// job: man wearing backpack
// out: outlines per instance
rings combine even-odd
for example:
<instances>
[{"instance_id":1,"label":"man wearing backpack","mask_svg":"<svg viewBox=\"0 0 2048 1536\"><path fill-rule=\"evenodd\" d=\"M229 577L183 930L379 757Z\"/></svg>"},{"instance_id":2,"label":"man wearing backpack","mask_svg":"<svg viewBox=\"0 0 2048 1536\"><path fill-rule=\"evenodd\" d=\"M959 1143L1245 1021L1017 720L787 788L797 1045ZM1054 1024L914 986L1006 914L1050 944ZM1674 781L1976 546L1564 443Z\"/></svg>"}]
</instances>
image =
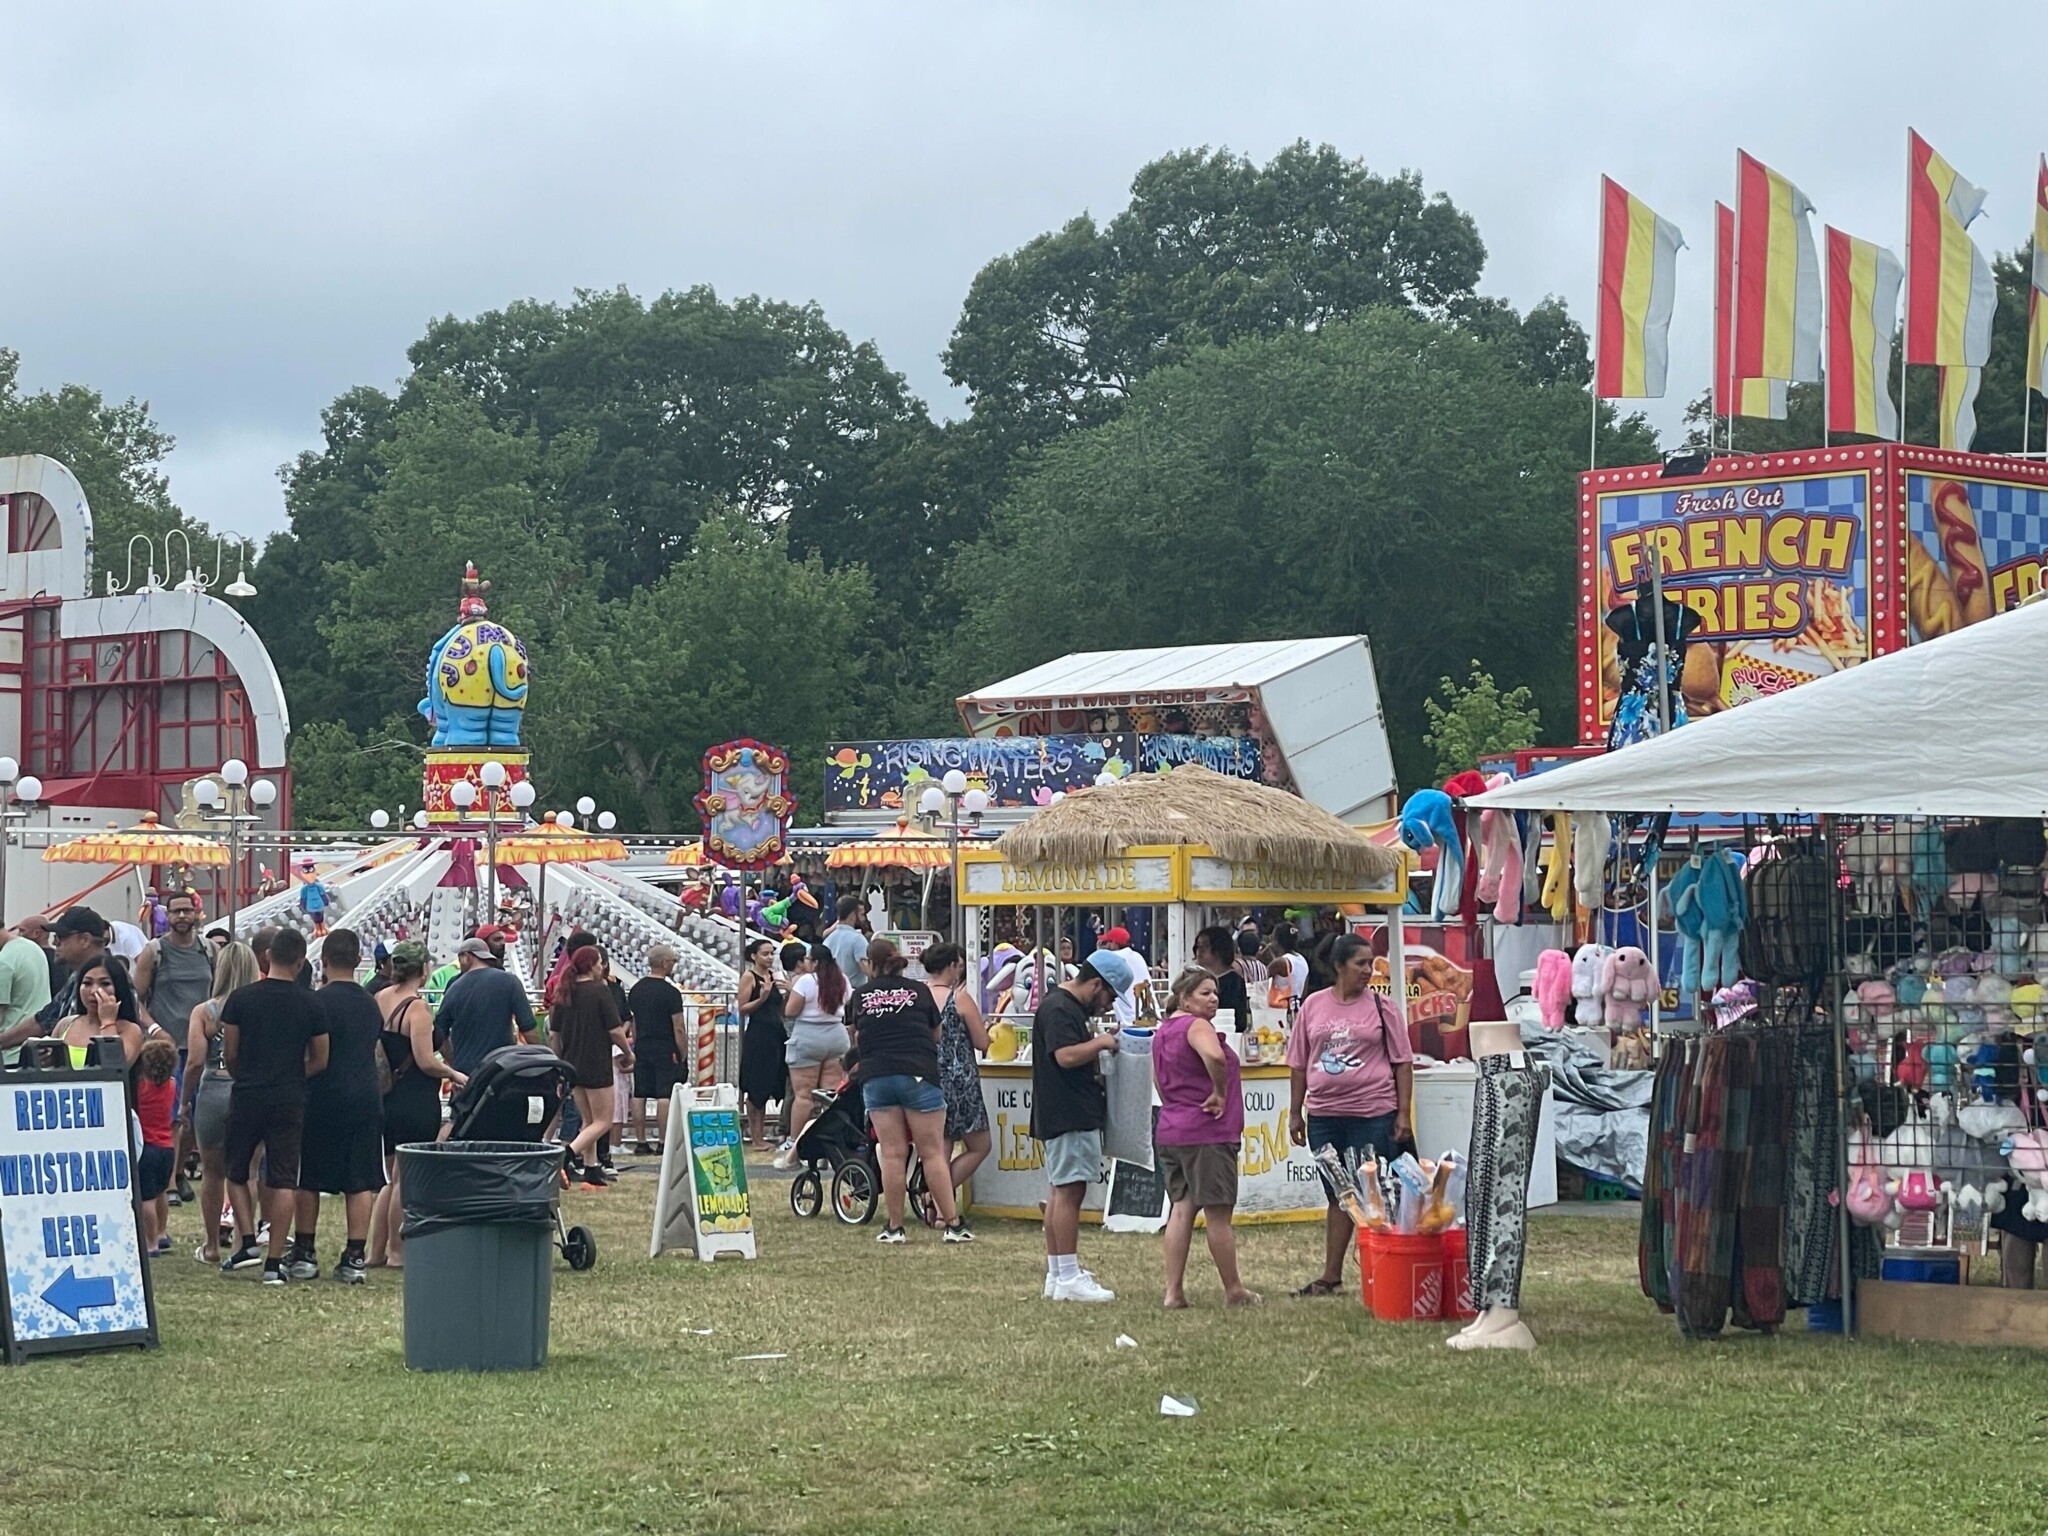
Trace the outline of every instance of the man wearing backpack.
<instances>
[{"instance_id":1,"label":"man wearing backpack","mask_svg":"<svg viewBox=\"0 0 2048 1536\"><path fill-rule=\"evenodd\" d=\"M148 942L136 962L134 977L139 1019L146 1030L153 1023L169 1035L179 1054L174 1081L179 1095L173 1102L183 1104L182 1079L187 1063L187 1032L192 1011L211 996L214 959L198 935L199 908L195 895L187 890L173 891L166 904L168 931ZM189 1120L178 1125L177 1180L171 1203L181 1203L192 1198L192 1184L186 1169L186 1155L194 1153Z\"/></svg>"}]
</instances>

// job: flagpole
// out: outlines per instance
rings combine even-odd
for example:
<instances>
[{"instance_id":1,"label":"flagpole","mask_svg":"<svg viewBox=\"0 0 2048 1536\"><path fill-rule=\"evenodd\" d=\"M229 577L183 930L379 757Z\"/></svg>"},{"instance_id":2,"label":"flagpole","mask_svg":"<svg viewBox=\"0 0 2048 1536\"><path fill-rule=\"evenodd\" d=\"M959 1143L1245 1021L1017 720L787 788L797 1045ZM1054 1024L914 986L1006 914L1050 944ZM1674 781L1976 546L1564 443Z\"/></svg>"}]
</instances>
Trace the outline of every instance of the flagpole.
<instances>
[{"instance_id":1,"label":"flagpole","mask_svg":"<svg viewBox=\"0 0 2048 1536\"><path fill-rule=\"evenodd\" d=\"M1597 443L1599 392L1599 363L1604 351L1604 294L1602 286L1605 274L1607 178L1602 175L1599 209L1600 236L1596 261L1594 353L1589 389L1591 407L1589 430L1589 472L1597 468Z\"/></svg>"}]
</instances>

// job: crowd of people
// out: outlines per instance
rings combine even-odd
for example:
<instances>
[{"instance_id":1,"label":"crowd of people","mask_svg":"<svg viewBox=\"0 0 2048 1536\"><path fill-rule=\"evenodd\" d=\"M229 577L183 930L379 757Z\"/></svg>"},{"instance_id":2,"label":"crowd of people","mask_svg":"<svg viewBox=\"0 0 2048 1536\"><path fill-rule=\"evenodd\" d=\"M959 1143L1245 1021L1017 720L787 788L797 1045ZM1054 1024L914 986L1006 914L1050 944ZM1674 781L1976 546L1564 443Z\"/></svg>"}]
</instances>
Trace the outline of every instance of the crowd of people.
<instances>
[{"instance_id":1,"label":"crowd of people","mask_svg":"<svg viewBox=\"0 0 2048 1536\"><path fill-rule=\"evenodd\" d=\"M340 1197L343 1235L330 1273L345 1284L405 1261L397 1147L444 1135L443 1101L498 1047L542 1038L526 985L505 967L506 933L490 926L463 940L442 972L415 941L365 955L357 933L338 927L321 938L317 983L300 930L268 927L244 942L200 931L197 900L174 892L164 932L125 961L112 926L88 906L0 931L0 1058L61 1047L71 1064L120 1062L130 1071L144 1240L152 1257L169 1251L169 1208L195 1202L206 1218L194 1259L278 1285L318 1278L322 1196ZM752 942L737 987L746 1142L791 1168L812 1117L854 1078L882 1168L885 1246L905 1243L912 1152L944 1241L973 1241L955 1198L992 1149L976 1058L991 1046L978 983L961 948L942 942L922 951L917 979L895 943L871 937L860 900L847 895L823 913L811 941ZM1361 939L1332 930L1299 939L1290 923L1263 934L1249 921L1196 934L1192 965L1171 981L1152 1041L1160 1170L1167 1194L1164 1305L1187 1306L1186 1271L1198 1215L1228 1303L1257 1303L1238 1275L1232 1219L1244 1122L1238 1053L1227 1036L1250 1025L1252 1001L1291 1008L1289 1133L1296 1144L1389 1156L1407 1136L1409 1045L1395 1013L1368 985L1372 956ZM547 1044L570 1066L575 1086L557 1128L568 1183L598 1191L615 1179L614 1144L649 1153L666 1141L668 1096L686 1076L691 1042L675 950L656 944L629 992L592 934L570 933L543 990ZM1033 1010L1031 1133L1043 1147L1046 1298L1083 1303L1114 1299L1078 1259L1080 1215L1089 1187L1103 1180L1104 1058L1118 1051L1148 967L1115 926L1077 963L1068 940ZM1323 1268L1295 1296L1336 1294L1353 1232L1332 1200Z\"/></svg>"}]
</instances>

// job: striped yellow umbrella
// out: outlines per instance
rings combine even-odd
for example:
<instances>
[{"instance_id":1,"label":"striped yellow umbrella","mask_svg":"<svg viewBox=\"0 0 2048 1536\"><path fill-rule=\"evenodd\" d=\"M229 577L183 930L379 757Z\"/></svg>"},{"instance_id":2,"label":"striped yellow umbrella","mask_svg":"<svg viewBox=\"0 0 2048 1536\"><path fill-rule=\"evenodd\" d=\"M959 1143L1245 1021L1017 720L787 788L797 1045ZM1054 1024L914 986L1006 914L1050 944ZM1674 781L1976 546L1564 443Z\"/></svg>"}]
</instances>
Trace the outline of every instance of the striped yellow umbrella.
<instances>
[{"instance_id":1,"label":"striped yellow umbrella","mask_svg":"<svg viewBox=\"0 0 2048 1536\"><path fill-rule=\"evenodd\" d=\"M108 828L49 846L42 855L44 861L101 864L161 865L176 864L225 866L230 860L226 846L209 838L164 829L155 814L148 814L131 829Z\"/></svg>"},{"instance_id":2,"label":"striped yellow umbrella","mask_svg":"<svg viewBox=\"0 0 2048 1536\"><path fill-rule=\"evenodd\" d=\"M947 842L932 834L910 830L907 819L900 819L894 833L843 844L831 851L826 860L827 868L896 868L912 870L944 869L950 866L951 856Z\"/></svg>"},{"instance_id":3,"label":"striped yellow umbrella","mask_svg":"<svg viewBox=\"0 0 2048 1536\"><path fill-rule=\"evenodd\" d=\"M702 839L678 845L671 849L666 857L665 862L668 866L689 867L704 867L708 862L705 857Z\"/></svg>"},{"instance_id":4,"label":"striped yellow umbrella","mask_svg":"<svg viewBox=\"0 0 2048 1536\"><path fill-rule=\"evenodd\" d=\"M517 864L584 863L623 860L628 856L625 844L615 837L588 833L573 827L563 827L551 821L546 821L498 839L495 849L499 865Z\"/></svg>"}]
</instances>

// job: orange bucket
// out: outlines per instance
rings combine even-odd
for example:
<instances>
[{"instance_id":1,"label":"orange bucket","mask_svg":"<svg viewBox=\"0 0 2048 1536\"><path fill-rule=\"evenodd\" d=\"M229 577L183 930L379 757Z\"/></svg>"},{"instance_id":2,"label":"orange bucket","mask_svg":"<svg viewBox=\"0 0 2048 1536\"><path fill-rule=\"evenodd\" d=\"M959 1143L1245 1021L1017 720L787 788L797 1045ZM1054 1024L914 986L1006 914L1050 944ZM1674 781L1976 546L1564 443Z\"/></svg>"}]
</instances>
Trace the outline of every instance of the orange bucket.
<instances>
[{"instance_id":1,"label":"orange bucket","mask_svg":"<svg viewBox=\"0 0 2048 1536\"><path fill-rule=\"evenodd\" d=\"M1372 1240L1376 1235L1369 1228L1357 1227L1355 1233L1361 1288L1361 1298L1364 1306L1369 1312L1373 1304L1373 1249Z\"/></svg>"},{"instance_id":2,"label":"orange bucket","mask_svg":"<svg viewBox=\"0 0 2048 1536\"><path fill-rule=\"evenodd\" d=\"M1438 1321L1444 1309L1445 1234L1372 1233L1368 1234L1372 1255L1371 1305L1375 1317L1387 1321Z\"/></svg>"},{"instance_id":3,"label":"orange bucket","mask_svg":"<svg viewBox=\"0 0 2048 1536\"><path fill-rule=\"evenodd\" d=\"M1478 1316L1472 1298L1469 1262L1468 1235L1465 1227L1457 1226L1443 1232L1442 1320L1470 1321Z\"/></svg>"}]
</instances>

